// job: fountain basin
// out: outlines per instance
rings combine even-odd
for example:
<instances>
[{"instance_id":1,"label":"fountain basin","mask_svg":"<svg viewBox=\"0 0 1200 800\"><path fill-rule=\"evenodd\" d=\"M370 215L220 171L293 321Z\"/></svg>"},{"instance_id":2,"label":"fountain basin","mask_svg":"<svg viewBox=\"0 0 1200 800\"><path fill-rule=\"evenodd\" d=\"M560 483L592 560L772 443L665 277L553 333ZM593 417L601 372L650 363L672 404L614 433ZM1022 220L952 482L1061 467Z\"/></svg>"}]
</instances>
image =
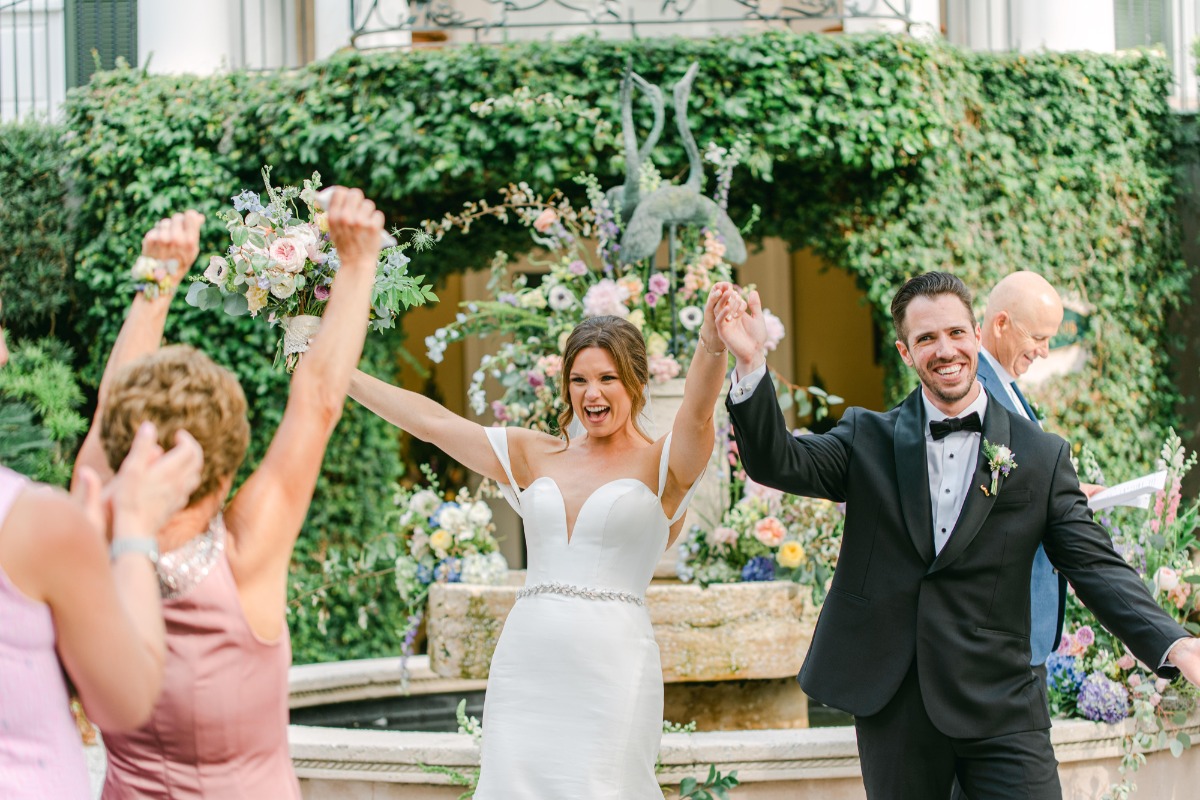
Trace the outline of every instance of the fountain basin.
<instances>
[{"instance_id":1,"label":"fountain basin","mask_svg":"<svg viewBox=\"0 0 1200 800\"><path fill-rule=\"evenodd\" d=\"M742 784L734 793L738 800L865 800L853 727L800 729L721 731L663 735L659 783L672 787L685 777L703 777L712 763L725 774L736 769ZM423 733L377 730L357 730L293 725L288 728L292 756L306 800L451 800L463 793L448 774L431 772L421 765L445 768L469 774L478 768L478 746L470 736L453 733ZM1127 724L1109 725L1076 720L1057 720L1052 731L1065 800L1093 800L1118 778L1122 739ZM378 659L293 667L290 676L294 708L394 697L400 692L400 659ZM1200 748L1192 748L1175 760L1167 750L1153 750L1135 776L1141 797L1175 800L1191 797L1200 780ZM484 682L447 679L431 671L426 657L409 658L409 693L413 695L477 692ZM1194 738L1200 735L1200 714L1194 714L1182 728Z\"/></svg>"}]
</instances>

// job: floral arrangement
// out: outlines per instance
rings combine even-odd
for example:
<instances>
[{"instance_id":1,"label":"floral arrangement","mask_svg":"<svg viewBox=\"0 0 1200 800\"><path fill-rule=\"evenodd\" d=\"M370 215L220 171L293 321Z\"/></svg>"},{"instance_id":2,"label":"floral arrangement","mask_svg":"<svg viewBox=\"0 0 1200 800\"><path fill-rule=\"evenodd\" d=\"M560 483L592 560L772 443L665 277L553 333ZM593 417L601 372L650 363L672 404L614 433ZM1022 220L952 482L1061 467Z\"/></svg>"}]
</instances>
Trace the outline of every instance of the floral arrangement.
<instances>
[{"instance_id":1,"label":"floral arrangement","mask_svg":"<svg viewBox=\"0 0 1200 800\"><path fill-rule=\"evenodd\" d=\"M1127 737L1121 770L1125 781L1111 787L1106 797L1125 798L1132 792L1131 775L1144 760L1141 751L1155 745L1168 746L1177 756L1191 742L1185 732L1168 732L1168 725L1181 726L1196 705L1197 691L1182 679L1170 681L1156 677L1148 667L1142 664L1114 637L1102 628L1071 591L1068 596L1067 629L1056 652L1047 659L1047 685L1052 713L1061 716L1073 716L1110 723L1134 719L1133 732ZM1196 453L1187 454L1178 436L1171 430L1161 450L1157 468L1167 470L1167 482L1149 509L1106 509L1095 517L1109 531L1116 549L1141 576L1158 603L1192 633L1200 633L1197 587L1200 573L1194 561L1200 501L1194 501L1180 511L1182 478L1197 463ZM1089 481L1104 483L1102 474L1086 450L1081 458L1082 472Z\"/></svg>"},{"instance_id":2,"label":"floral arrangement","mask_svg":"<svg viewBox=\"0 0 1200 800\"><path fill-rule=\"evenodd\" d=\"M365 630L383 603L400 602L407 615L407 623L401 632L403 656L411 655L431 584L436 583L504 584L509 566L498 549L491 510L485 499L500 496L493 482L484 480L474 492L464 487L452 494L445 493L430 469L423 465L426 483L399 489L394 498L395 514L388 530L366 541L351 558L340 550L327 554L318 585L294 587L292 605L315 607L319 627L328 619L328 592L335 587L349 587L358 598L358 624Z\"/></svg>"},{"instance_id":3,"label":"floral arrangement","mask_svg":"<svg viewBox=\"0 0 1200 800\"><path fill-rule=\"evenodd\" d=\"M286 332L288 321L303 316L322 316L340 260L330 239L327 218L317 197L322 183L317 172L303 182L303 188L271 186L269 166L262 171L267 199L265 205L260 194L247 190L232 198L233 207L217 214L226 224L232 242L225 255L212 255L202 277L196 277L187 294L187 303L202 308L221 307L226 314L256 316L265 310L271 324L283 324ZM421 284L425 277L408 274L409 257L403 252L409 247L422 251L432 245L432 238L420 230L404 229L413 231L409 241L383 249L373 291L370 324L376 331L393 327L399 311L437 299L430 286Z\"/></svg>"},{"instance_id":4,"label":"floral arrangement","mask_svg":"<svg viewBox=\"0 0 1200 800\"><path fill-rule=\"evenodd\" d=\"M545 257L529 259L544 274L507 277L508 254L498 252L491 265L493 299L466 303L454 321L425 339L429 358L438 363L449 345L469 337L503 334L507 340L496 353L484 356L472 379L467 392L474 412L482 415L489 407L484 385L489 377L500 384L500 396L489 404L496 420L555 433L562 400L554 388L561 365L560 354L570 331L586 317L616 315L633 323L645 335L652 381L663 382L680 376L694 351L708 290L715 281L732 279L731 265L724 260L725 244L712 228L681 228L671 250L673 257L662 269L649 259L632 263L621 257L621 223L594 175L576 178L586 191L587 205L577 209L561 190L543 197L523 182L502 189L500 203L469 202L462 212L424 223L427 232L439 239L455 228L466 233L478 220L488 218L525 225ZM716 201L723 210L727 204L729 181L743 148L735 147L730 151L710 145L706 158L718 167ZM651 164L645 165L640 186L644 197L663 182ZM770 350L784 337L783 323L767 311Z\"/></svg>"},{"instance_id":5,"label":"floral arrangement","mask_svg":"<svg viewBox=\"0 0 1200 800\"><path fill-rule=\"evenodd\" d=\"M733 487L742 495L724 514L717 525L693 525L683 538L676 573L682 582L696 582L702 585L747 581L788 580L810 587L815 604L822 603L837 563L844 523L844 506L825 500L792 495L754 483L739 468L736 444L729 442Z\"/></svg>"}]
</instances>

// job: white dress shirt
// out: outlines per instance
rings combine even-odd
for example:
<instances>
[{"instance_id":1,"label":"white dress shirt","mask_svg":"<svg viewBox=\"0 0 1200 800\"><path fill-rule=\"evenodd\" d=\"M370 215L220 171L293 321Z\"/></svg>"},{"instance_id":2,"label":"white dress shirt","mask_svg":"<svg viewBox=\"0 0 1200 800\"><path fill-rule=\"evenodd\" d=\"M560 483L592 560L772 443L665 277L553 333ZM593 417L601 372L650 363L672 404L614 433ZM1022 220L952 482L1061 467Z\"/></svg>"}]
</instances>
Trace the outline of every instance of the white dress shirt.
<instances>
[{"instance_id":1,"label":"white dress shirt","mask_svg":"<svg viewBox=\"0 0 1200 800\"><path fill-rule=\"evenodd\" d=\"M933 539L936 553L940 553L954 529L971 486L983 434L971 431L954 431L938 441L931 436L928 423L945 419L949 416L936 407L922 390L921 397L925 411L926 424L924 430L931 505L933 516ZM956 416L962 417L974 412L983 420L988 404L987 392L981 390L977 398Z\"/></svg>"}]
</instances>

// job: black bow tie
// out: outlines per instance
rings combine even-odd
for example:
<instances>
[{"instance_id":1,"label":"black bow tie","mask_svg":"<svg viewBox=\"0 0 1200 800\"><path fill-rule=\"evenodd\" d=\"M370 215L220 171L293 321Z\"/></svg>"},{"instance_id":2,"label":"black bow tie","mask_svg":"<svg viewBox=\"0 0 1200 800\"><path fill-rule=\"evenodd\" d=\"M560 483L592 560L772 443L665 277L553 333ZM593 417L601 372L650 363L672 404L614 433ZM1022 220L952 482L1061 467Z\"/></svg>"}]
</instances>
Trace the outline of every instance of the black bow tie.
<instances>
[{"instance_id":1,"label":"black bow tie","mask_svg":"<svg viewBox=\"0 0 1200 800\"><path fill-rule=\"evenodd\" d=\"M951 433L960 431L975 432L982 432L981 420L977 412L973 412L961 418L949 418L939 421L931 421L929 425L930 433L934 440L941 440Z\"/></svg>"}]
</instances>

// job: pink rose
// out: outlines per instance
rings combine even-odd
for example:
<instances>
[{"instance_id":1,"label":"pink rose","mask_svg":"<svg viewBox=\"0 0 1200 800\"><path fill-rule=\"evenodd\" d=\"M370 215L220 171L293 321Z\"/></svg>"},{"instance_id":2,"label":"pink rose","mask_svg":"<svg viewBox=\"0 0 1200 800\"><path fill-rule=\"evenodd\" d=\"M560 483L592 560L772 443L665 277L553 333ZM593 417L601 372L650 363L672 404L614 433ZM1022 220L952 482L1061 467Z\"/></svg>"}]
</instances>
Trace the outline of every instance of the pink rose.
<instances>
[{"instance_id":1,"label":"pink rose","mask_svg":"<svg viewBox=\"0 0 1200 800\"><path fill-rule=\"evenodd\" d=\"M559 219L557 212L552 209L548 208L543 210L533 223L533 227L540 233L546 233Z\"/></svg>"},{"instance_id":2,"label":"pink rose","mask_svg":"<svg viewBox=\"0 0 1200 800\"><path fill-rule=\"evenodd\" d=\"M289 273L294 274L300 272L303 268L307 257L307 253L302 243L290 238L285 237L275 240L269 247L268 254L272 261L276 263L278 267Z\"/></svg>"},{"instance_id":3,"label":"pink rose","mask_svg":"<svg viewBox=\"0 0 1200 800\"><path fill-rule=\"evenodd\" d=\"M1155 691L1150 698L1150 702L1153 707L1157 708L1161 702L1162 698L1161 694Z\"/></svg>"},{"instance_id":4,"label":"pink rose","mask_svg":"<svg viewBox=\"0 0 1200 800\"><path fill-rule=\"evenodd\" d=\"M754 524L754 535L760 542L769 547L776 547L783 542L786 534L786 530L783 524L775 517L771 516L763 519Z\"/></svg>"},{"instance_id":5,"label":"pink rose","mask_svg":"<svg viewBox=\"0 0 1200 800\"><path fill-rule=\"evenodd\" d=\"M780 501L783 497L783 492L779 490L767 487L752 480L748 480L745 484L745 493L749 496L760 498L770 502Z\"/></svg>"},{"instance_id":6,"label":"pink rose","mask_svg":"<svg viewBox=\"0 0 1200 800\"><path fill-rule=\"evenodd\" d=\"M722 545L730 545L735 544L739 537L739 533L735 530L726 526L719 526L713 532L711 538L714 543Z\"/></svg>"},{"instance_id":7,"label":"pink rose","mask_svg":"<svg viewBox=\"0 0 1200 800\"><path fill-rule=\"evenodd\" d=\"M1169 567L1159 567L1154 576L1153 582L1158 592L1169 592L1177 588L1180 582L1178 573Z\"/></svg>"},{"instance_id":8,"label":"pink rose","mask_svg":"<svg viewBox=\"0 0 1200 800\"><path fill-rule=\"evenodd\" d=\"M1156 691L1160 693L1165 691L1170 684L1170 680L1163 678L1157 678L1155 682L1155 687Z\"/></svg>"},{"instance_id":9,"label":"pink rose","mask_svg":"<svg viewBox=\"0 0 1200 800\"><path fill-rule=\"evenodd\" d=\"M1136 664L1135 658L1131 654L1126 653L1115 662L1118 667L1119 668L1126 671L1133 669Z\"/></svg>"},{"instance_id":10,"label":"pink rose","mask_svg":"<svg viewBox=\"0 0 1200 800\"><path fill-rule=\"evenodd\" d=\"M1140 674L1133 674L1126 680L1130 688L1137 688L1142 682L1142 678Z\"/></svg>"},{"instance_id":11,"label":"pink rose","mask_svg":"<svg viewBox=\"0 0 1200 800\"><path fill-rule=\"evenodd\" d=\"M1095 635L1090 626L1084 625L1079 628L1075 635L1076 641L1085 648L1093 644L1095 640Z\"/></svg>"},{"instance_id":12,"label":"pink rose","mask_svg":"<svg viewBox=\"0 0 1200 800\"><path fill-rule=\"evenodd\" d=\"M669 288L669 280L662 272L657 272L650 276L648 283L648 290L657 295L665 295Z\"/></svg>"},{"instance_id":13,"label":"pink rose","mask_svg":"<svg viewBox=\"0 0 1200 800\"><path fill-rule=\"evenodd\" d=\"M587 265L581 260L572 260L568 265L568 270L572 275L579 276L587 274L588 270Z\"/></svg>"}]
</instances>

